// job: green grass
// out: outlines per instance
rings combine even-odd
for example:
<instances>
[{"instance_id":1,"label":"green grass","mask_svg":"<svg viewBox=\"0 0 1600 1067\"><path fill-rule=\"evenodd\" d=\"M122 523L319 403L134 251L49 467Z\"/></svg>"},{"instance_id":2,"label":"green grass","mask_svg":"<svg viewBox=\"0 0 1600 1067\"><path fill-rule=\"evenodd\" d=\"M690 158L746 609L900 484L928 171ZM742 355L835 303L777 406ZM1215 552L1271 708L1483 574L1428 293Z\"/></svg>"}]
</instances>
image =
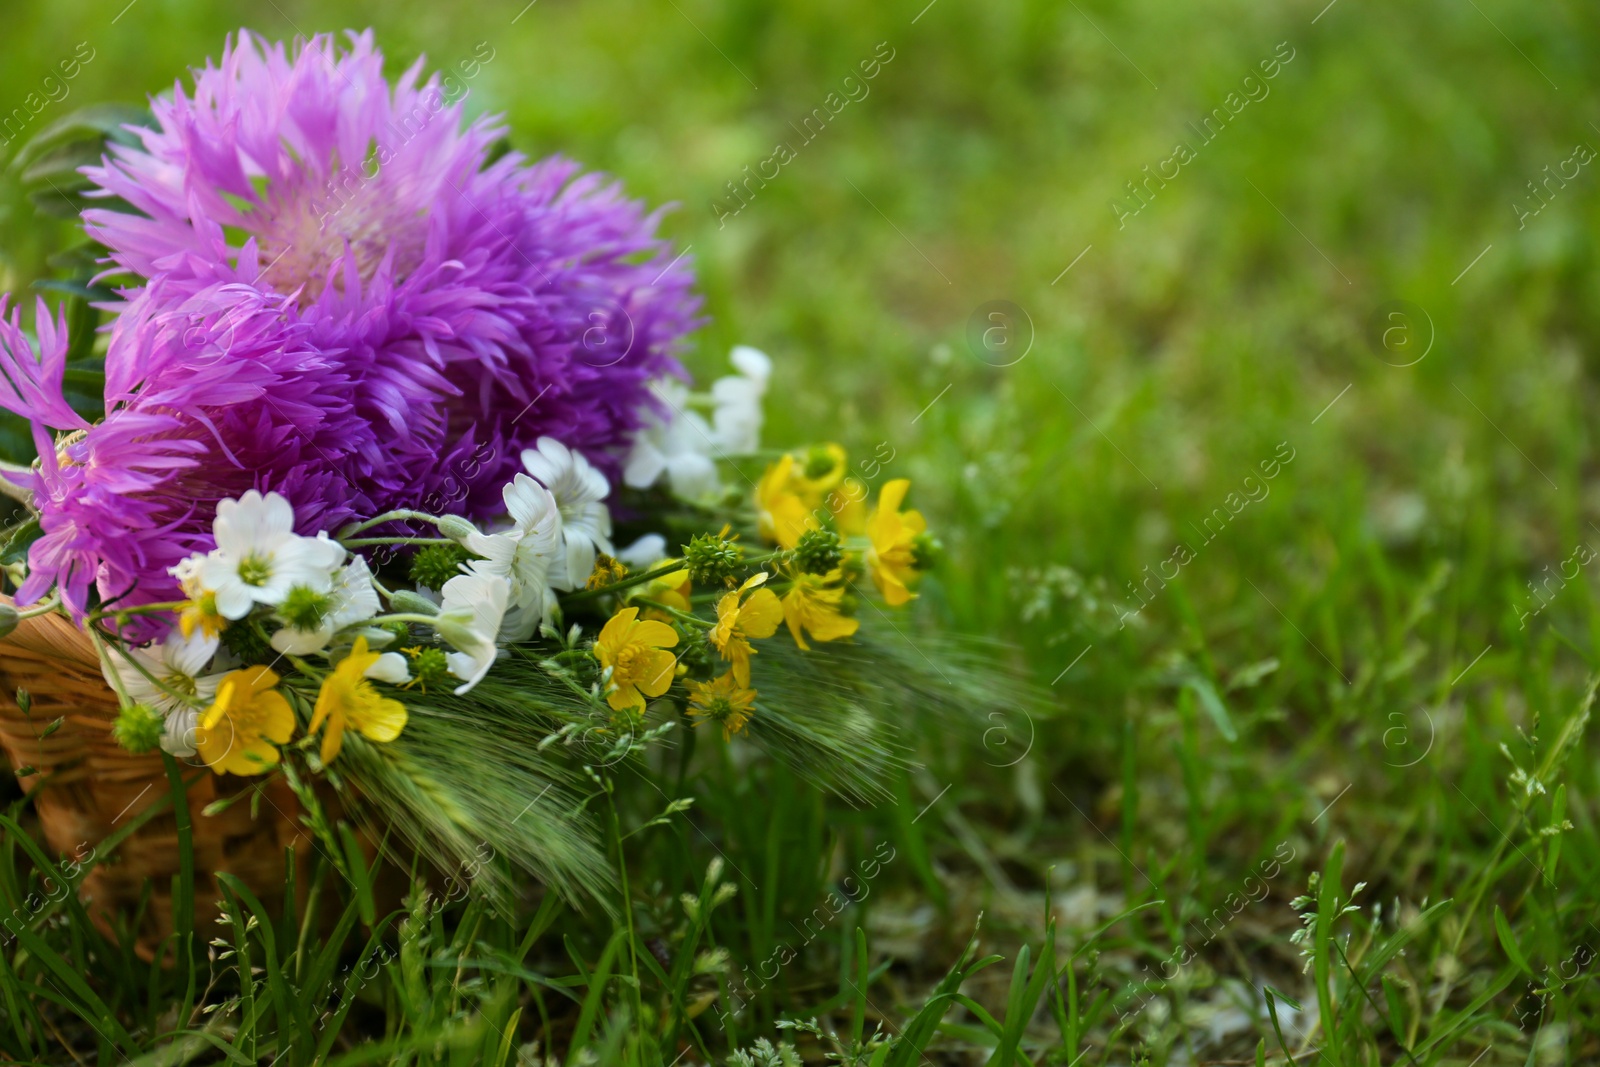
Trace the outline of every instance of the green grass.
<instances>
[{"instance_id":1,"label":"green grass","mask_svg":"<svg viewBox=\"0 0 1600 1067\"><path fill-rule=\"evenodd\" d=\"M1600 25L1584 4L1155 2L715 3L235 4L142 0L113 25L120 3L13 4L0 48L0 105L11 107L83 39L97 50L60 106L129 101L172 82L242 22L273 35L372 24L398 67L424 49L442 66L491 46L471 106L508 113L518 149L564 152L620 175L639 196L682 203L667 228L697 259L712 318L692 362L713 375L732 342L757 343L778 360L770 440L800 443L825 428L862 457L882 445L948 548L920 617L1008 642L1010 667L1049 689L1055 715L1003 717L965 730L906 724L917 766L885 783L897 801L856 809L708 734L649 764L608 768L594 808L627 872L622 926L529 889L516 915L470 901L363 918L360 894L321 856L307 869L315 911L265 916L241 893L230 919L152 968L93 929L71 897L35 910L0 954L0 1054L26 1062L490 1062L709 1063L764 1040L853 1063L1583 1064L1600 1060L1598 747L1584 732L1600 646L1594 567L1573 554L1600 546L1593 433L1600 320L1597 177L1587 165L1520 229L1531 182L1600 137L1593 65ZM894 53L853 102L720 229L712 204L883 43ZM1154 169L1283 42L1294 52L1277 77L1131 218L1126 184ZM35 214L14 177L4 186L0 282L24 291L66 231ZM53 861L30 843L26 804L15 800L0 839L0 906L23 908ZM1019 363L972 350L968 320L992 299L1026 310L1033 344ZM644 830L676 799L695 803Z\"/></svg>"}]
</instances>

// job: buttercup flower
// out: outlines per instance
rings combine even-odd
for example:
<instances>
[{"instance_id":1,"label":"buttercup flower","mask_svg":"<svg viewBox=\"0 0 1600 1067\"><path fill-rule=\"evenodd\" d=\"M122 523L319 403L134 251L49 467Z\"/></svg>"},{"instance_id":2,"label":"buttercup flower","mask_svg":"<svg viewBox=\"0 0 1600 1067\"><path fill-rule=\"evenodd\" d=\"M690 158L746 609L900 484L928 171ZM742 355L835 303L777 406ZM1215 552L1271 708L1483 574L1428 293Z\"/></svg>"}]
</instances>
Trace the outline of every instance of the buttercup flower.
<instances>
[{"instance_id":1,"label":"buttercup flower","mask_svg":"<svg viewBox=\"0 0 1600 1067\"><path fill-rule=\"evenodd\" d=\"M758 521L761 534L786 549L793 549L805 530L818 528L819 524L815 514L798 491L795 476L795 457L786 454L767 469L758 483L756 493Z\"/></svg>"},{"instance_id":2,"label":"buttercup flower","mask_svg":"<svg viewBox=\"0 0 1600 1067\"><path fill-rule=\"evenodd\" d=\"M739 685L731 670L709 682L695 682L690 684L690 702L689 713L701 721L719 722L723 728L725 740L742 731L751 716L756 691Z\"/></svg>"},{"instance_id":3,"label":"buttercup flower","mask_svg":"<svg viewBox=\"0 0 1600 1067\"><path fill-rule=\"evenodd\" d=\"M808 632L814 640L824 642L835 640L853 635L859 628L859 620L842 614L840 606L845 594L842 584L842 569L836 568L824 575L801 572L796 574L791 589L781 598L784 619L799 648L809 650L804 634Z\"/></svg>"},{"instance_id":4,"label":"buttercup flower","mask_svg":"<svg viewBox=\"0 0 1600 1067\"><path fill-rule=\"evenodd\" d=\"M867 533L870 543L866 556L868 570L887 603L893 606L903 605L915 596L908 588L908 583L917 576L915 539L927 529L923 515L916 511L901 512L900 508L910 485L908 479L897 479L883 485L877 507L867 521Z\"/></svg>"},{"instance_id":5,"label":"buttercup flower","mask_svg":"<svg viewBox=\"0 0 1600 1067\"><path fill-rule=\"evenodd\" d=\"M869 494L867 487L857 479L846 476L838 486L827 494L826 505L829 512L833 517L835 526L842 536L863 536L866 532L867 509L866 504Z\"/></svg>"},{"instance_id":6,"label":"buttercup flower","mask_svg":"<svg viewBox=\"0 0 1600 1067\"><path fill-rule=\"evenodd\" d=\"M344 549L325 539L296 536L293 509L281 495L251 490L238 499L219 502L213 531L218 546L199 567L199 581L213 595L218 613L232 621L245 617L256 603L274 605L281 604L292 588L300 585L324 594L331 588L331 572L343 558Z\"/></svg>"},{"instance_id":7,"label":"buttercup flower","mask_svg":"<svg viewBox=\"0 0 1600 1067\"><path fill-rule=\"evenodd\" d=\"M734 347L730 355L730 361L739 373L713 381L711 392L714 402L713 421L717 443L729 453L749 453L758 450L763 422L762 401L767 390L771 369L771 360L766 354L752 347L742 345Z\"/></svg>"},{"instance_id":8,"label":"buttercup flower","mask_svg":"<svg viewBox=\"0 0 1600 1067\"><path fill-rule=\"evenodd\" d=\"M440 611L433 621L437 632L458 651L446 655L450 672L465 682L454 691L463 696L482 680L498 656L496 641L506 610L510 585L505 579L473 574L462 574L445 583Z\"/></svg>"},{"instance_id":9,"label":"buttercup flower","mask_svg":"<svg viewBox=\"0 0 1600 1067\"><path fill-rule=\"evenodd\" d=\"M196 730L195 747L202 759L217 773L248 775L263 773L278 763L280 756L277 746L288 742L294 727L294 715L286 699L275 688L280 679L276 673L263 666L252 666L226 674L218 684L215 701L201 717Z\"/></svg>"},{"instance_id":10,"label":"buttercup flower","mask_svg":"<svg viewBox=\"0 0 1600 1067\"><path fill-rule=\"evenodd\" d=\"M731 674L740 687L748 687L750 683L750 656L755 653L750 644L750 638L760 639L772 636L785 616L778 598L770 589L760 588L770 577L765 571L748 578L737 590L725 594L717 603L718 622L708 636L724 660L732 664Z\"/></svg>"},{"instance_id":11,"label":"buttercup flower","mask_svg":"<svg viewBox=\"0 0 1600 1067\"><path fill-rule=\"evenodd\" d=\"M595 642L594 654L602 668L609 668L611 672L606 699L613 710L643 709L647 699L660 696L670 687L676 667L676 656L665 650L678 644L678 633L670 626L660 621L640 620L638 607L628 607L620 610L608 621Z\"/></svg>"},{"instance_id":12,"label":"buttercup flower","mask_svg":"<svg viewBox=\"0 0 1600 1067\"><path fill-rule=\"evenodd\" d=\"M521 458L529 474L546 488L554 499L560 514L560 534L565 550L565 566L558 564L553 571L554 584L561 589L581 589L593 569L596 552L614 553L610 543L611 519L603 500L609 495L609 484L605 476L591 466L584 456L550 437L540 437L536 449L523 450Z\"/></svg>"},{"instance_id":13,"label":"buttercup flower","mask_svg":"<svg viewBox=\"0 0 1600 1067\"><path fill-rule=\"evenodd\" d=\"M379 677L386 681L399 677L400 682L409 681L409 676L404 657L398 653L378 653L369 651L365 637L357 637L351 651L324 680L318 695L309 729L313 732L325 726L320 752L323 765L331 764L341 751L344 731L352 728L373 741L388 742L399 736L407 721L407 710L401 702L378 692L369 679Z\"/></svg>"},{"instance_id":14,"label":"buttercup flower","mask_svg":"<svg viewBox=\"0 0 1600 1067\"><path fill-rule=\"evenodd\" d=\"M848 467L846 453L842 446L834 443L815 445L797 459L791 471L796 490L808 506L817 506L823 502L827 494L841 485Z\"/></svg>"}]
</instances>

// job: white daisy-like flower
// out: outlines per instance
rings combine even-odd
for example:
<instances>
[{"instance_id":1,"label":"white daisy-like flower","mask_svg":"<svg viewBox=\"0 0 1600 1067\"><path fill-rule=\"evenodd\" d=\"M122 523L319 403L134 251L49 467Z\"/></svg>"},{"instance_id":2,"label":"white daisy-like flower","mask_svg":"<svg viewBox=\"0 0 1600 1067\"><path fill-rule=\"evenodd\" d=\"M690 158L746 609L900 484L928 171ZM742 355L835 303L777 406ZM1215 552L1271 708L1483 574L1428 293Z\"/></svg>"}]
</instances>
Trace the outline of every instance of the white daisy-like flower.
<instances>
[{"instance_id":1,"label":"white daisy-like flower","mask_svg":"<svg viewBox=\"0 0 1600 1067\"><path fill-rule=\"evenodd\" d=\"M306 538L293 533L294 516L291 505L281 495L250 490L237 500L220 501L213 527L217 548L205 558L198 571L199 580L214 596L218 613L232 621L245 617L255 604L279 605L295 586L305 586L323 594L331 588L333 570L343 561L344 549L326 537Z\"/></svg>"},{"instance_id":2,"label":"white daisy-like flower","mask_svg":"<svg viewBox=\"0 0 1600 1067\"><path fill-rule=\"evenodd\" d=\"M651 388L661 405L668 409L665 415L655 408L647 408L643 414L643 426L635 436L623 470L623 482L630 487L644 489L653 486L663 475L667 476L673 494L685 500L700 500L716 494L721 488L713 456L717 447L712 428L701 415L688 409L687 388L679 381L668 379L652 383Z\"/></svg>"},{"instance_id":3,"label":"white daisy-like flower","mask_svg":"<svg viewBox=\"0 0 1600 1067\"><path fill-rule=\"evenodd\" d=\"M166 718L162 747L175 756L193 755L194 728L201 710L184 699L190 698L203 706L211 703L224 672L205 672L219 648L218 638L197 631L188 639L174 629L160 645L145 649L125 649L126 656L112 655L111 662L117 678L106 677L109 684L118 682L131 701L148 705Z\"/></svg>"},{"instance_id":4,"label":"white daisy-like flower","mask_svg":"<svg viewBox=\"0 0 1600 1067\"><path fill-rule=\"evenodd\" d=\"M603 501L609 493L609 484L604 475L592 467L584 456L550 437L540 437L536 449L524 449L521 457L527 472L550 491L559 509L561 538L565 549L565 568L558 564L552 571L552 583L559 589L581 589L592 572L597 552L612 553L610 515Z\"/></svg>"},{"instance_id":5,"label":"white daisy-like flower","mask_svg":"<svg viewBox=\"0 0 1600 1067\"><path fill-rule=\"evenodd\" d=\"M487 673L498 655L496 641L507 606L510 586L506 579L475 574L462 574L451 579L443 585L441 612L432 620L436 631L458 651L446 655L449 671L465 682L455 690L458 696L470 691Z\"/></svg>"},{"instance_id":6,"label":"white daisy-like flower","mask_svg":"<svg viewBox=\"0 0 1600 1067\"><path fill-rule=\"evenodd\" d=\"M277 652L293 655L306 655L325 651L338 631L378 615L381 606L370 569L364 558L358 555L335 574L328 594L330 605L319 626L314 629L301 629L287 623L271 635L270 644Z\"/></svg>"},{"instance_id":7,"label":"white daisy-like flower","mask_svg":"<svg viewBox=\"0 0 1600 1067\"><path fill-rule=\"evenodd\" d=\"M715 405L712 418L717 444L729 453L749 453L758 450L764 418L762 404L767 389L771 371L771 360L766 354L752 347L740 345L734 348L730 355L730 361L739 374L716 379L711 389Z\"/></svg>"},{"instance_id":8,"label":"white daisy-like flower","mask_svg":"<svg viewBox=\"0 0 1600 1067\"><path fill-rule=\"evenodd\" d=\"M513 522L509 530L493 533L472 533L463 540L464 547L484 559L471 561L470 570L480 576L504 578L510 583L509 604L512 609L525 611L536 606L542 611L546 600L552 564L565 563L562 547L563 520L555 497L552 492L526 474L519 474L503 489L503 499Z\"/></svg>"}]
</instances>

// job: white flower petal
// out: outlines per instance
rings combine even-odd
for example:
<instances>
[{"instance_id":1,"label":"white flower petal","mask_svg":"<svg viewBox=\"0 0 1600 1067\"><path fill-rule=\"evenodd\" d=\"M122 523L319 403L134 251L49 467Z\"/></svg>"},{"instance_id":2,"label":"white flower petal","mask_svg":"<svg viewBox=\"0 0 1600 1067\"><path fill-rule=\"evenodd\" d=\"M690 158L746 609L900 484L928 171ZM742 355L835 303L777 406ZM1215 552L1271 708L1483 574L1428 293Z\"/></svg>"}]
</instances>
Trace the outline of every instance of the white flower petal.
<instances>
[{"instance_id":1,"label":"white flower petal","mask_svg":"<svg viewBox=\"0 0 1600 1067\"><path fill-rule=\"evenodd\" d=\"M617 558L633 570L646 570L653 567L667 556L666 541L663 535L656 533L647 533L617 553Z\"/></svg>"},{"instance_id":2,"label":"white flower petal","mask_svg":"<svg viewBox=\"0 0 1600 1067\"><path fill-rule=\"evenodd\" d=\"M730 354L730 362L742 375L759 381L764 387L770 376L773 361L763 352L748 345L735 345Z\"/></svg>"},{"instance_id":3,"label":"white flower petal","mask_svg":"<svg viewBox=\"0 0 1600 1067\"><path fill-rule=\"evenodd\" d=\"M405 656L400 653L388 652L380 655L376 661L363 672L366 678L398 685L410 681L410 674Z\"/></svg>"}]
</instances>

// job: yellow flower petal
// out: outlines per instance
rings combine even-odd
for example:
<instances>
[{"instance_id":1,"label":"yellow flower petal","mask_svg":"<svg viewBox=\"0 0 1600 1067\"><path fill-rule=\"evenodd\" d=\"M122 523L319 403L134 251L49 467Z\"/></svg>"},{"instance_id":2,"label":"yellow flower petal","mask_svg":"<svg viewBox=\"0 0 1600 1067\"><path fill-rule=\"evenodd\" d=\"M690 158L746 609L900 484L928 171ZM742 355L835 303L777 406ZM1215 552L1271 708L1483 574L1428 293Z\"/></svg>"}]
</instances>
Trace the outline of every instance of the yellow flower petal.
<instances>
[{"instance_id":1,"label":"yellow flower petal","mask_svg":"<svg viewBox=\"0 0 1600 1067\"><path fill-rule=\"evenodd\" d=\"M404 704L392 698L378 697L363 712L361 720L357 725L363 736L378 742L394 741L402 731L408 720L408 713Z\"/></svg>"},{"instance_id":2,"label":"yellow flower petal","mask_svg":"<svg viewBox=\"0 0 1600 1067\"><path fill-rule=\"evenodd\" d=\"M758 588L741 608L739 614L739 628L750 637L759 638L771 637L784 617L778 597L770 590Z\"/></svg>"}]
</instances>

